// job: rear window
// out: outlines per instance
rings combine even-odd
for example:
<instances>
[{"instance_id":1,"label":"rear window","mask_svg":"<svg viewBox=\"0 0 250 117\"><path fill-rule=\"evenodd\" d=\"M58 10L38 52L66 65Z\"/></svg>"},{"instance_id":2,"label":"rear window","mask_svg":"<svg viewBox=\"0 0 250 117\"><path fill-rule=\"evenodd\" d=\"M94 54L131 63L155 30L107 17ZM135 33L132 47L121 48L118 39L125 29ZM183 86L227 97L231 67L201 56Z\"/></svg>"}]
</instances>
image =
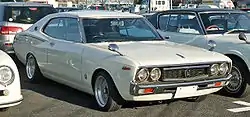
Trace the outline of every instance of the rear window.
<instances>
[{"instance_id":1,"label":"rear window","mask_svg":"<svg viewBox=\"0 0 250 117\"><path fill-rule=\"evenodd\" d=\"M38 6L31 7L33 6L25 7L8 6L4 8L6 9L5 10L4 21L19 23L28 24L33 24L45 16L52 13L56 13L56 10L52 7L36 7Z\"/></svg>"}]
</instances>

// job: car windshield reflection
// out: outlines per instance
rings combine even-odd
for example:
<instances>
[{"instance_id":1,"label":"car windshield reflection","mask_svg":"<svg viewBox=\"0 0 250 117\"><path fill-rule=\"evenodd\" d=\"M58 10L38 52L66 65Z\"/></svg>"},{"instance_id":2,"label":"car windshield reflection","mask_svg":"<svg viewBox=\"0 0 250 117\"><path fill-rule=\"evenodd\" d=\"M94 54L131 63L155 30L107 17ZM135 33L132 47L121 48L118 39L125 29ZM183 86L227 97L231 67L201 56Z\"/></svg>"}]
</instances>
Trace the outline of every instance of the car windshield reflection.
<instances>
[{"instance_id":1,"label":"car windshield reflection","mask_svg":"<svg viewBox=\"0 0 250 117\"><path fill-rule=\"evenodd\" d=\"M83 19L83 25L87 42L88 43L108 42L112 42L116 41L120 42L127 41L145 41L162 40L162 39L155 30L152 29L149 25L144 18L119 18L121 19L115 18L107 18L103 19Z\"/></svg>"},{"instance_id":2,"label":"car windshield reflection","mask_svg":"<svg viewBox=\"0 0 250 117\"><path fill-rule=\"evenodd\" d=\"M202 19L204 25L207 33L210 34L218 34L233 33L237 33L242 32L249 33L250 31L250 26L249 21L250 23L250 17L245 13L201 13L200 15Z\"/></svg>"}]
</instances>

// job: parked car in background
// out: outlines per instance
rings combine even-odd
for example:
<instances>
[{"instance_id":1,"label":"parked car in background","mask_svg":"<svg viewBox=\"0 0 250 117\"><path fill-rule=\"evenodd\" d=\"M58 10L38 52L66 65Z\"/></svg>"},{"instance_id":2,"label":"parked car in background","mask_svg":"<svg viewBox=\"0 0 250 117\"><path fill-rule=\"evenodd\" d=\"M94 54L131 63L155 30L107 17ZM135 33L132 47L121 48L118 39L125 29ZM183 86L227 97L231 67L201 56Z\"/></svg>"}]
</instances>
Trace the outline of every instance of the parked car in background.
<instances>
[{"instance_id":1,"label":"parked car in background","mask_svg":"<svg viewBox=\"0 0 250 117\"><path fill-rule=\"evenodd\" d=\"M250 16L250 8L243 8L239 10L244 11Z\"/></svg>"},{"instance_id":2,"label":"parked car in background","mask_svg":"<svg viewBox=\"0 0 250 117\"><path fill-rule=\"evenodd\" d=\"M201 8L205 9L212 8L219 8L219 7L215 5L203 4L199 4L201 5L197 5L196 8Z\"/></svg>"},{"instance_id":3,"label":"parked car in background","mask_svg":"<svg viewBox=\"0 0 250 117\"><path fill-rule=\"evenodd\" d=\"M80 8L74 7L59 7L55 8L57 12L65 12L77 10L82 10Z\"/></svg>"},{"instance_id":4,"label":"parked car in background","mask_svg":"<svg viewBox=\"0 0 250 117\"><path fill-rule=\"evenodd\" d=\"M250 51L248 38L250 38L250 21L249 16L245 12L237 10L217 9L184 9L182 10L171 10L167 11L159 12L148 18L150 22L154 25L163 36L169 37L169 41L195 46L207 49L210 49L207 45L210 41L214 42L215 41L217 45L214 51L219 52L231 58L233 62L233 67L231 73L233 76L229 84L222 91L224 94L235 97L243 97L247 92L247 84L250 83L250 56L249 51Z\"/></svg>"},{"instance_id":5,"label":"parked car in background","mask_svg":"<svg viewBox=\"0 0 250 117\"><path fill-rule=\"evenodd\" d=\"M147 13L139 14L148 19L150 17L156 13L157 12L149 12L151 13Z\"/></svg>"},{"instance_id":6,"label":"parked car in background","mask_svg":"<svg viewBox=\"0 0 250 117\"><path fill-rule=\"evenodd\" d=\"M105 6L101 5L91 5L87 7L87 9L92 10L106 10Z\"/></svg>"},{"instance_id":7,"label":"parked car in background","mask_svg":"<svg viewBox=\"0 0 250 117\"><path fill-rule=\"evenodd\" d=\"M45 4L36 3L24 2L1 2L0 5L0 50L2 50L8 53L14 53L13 48L12 46L15 34L22 31L27 29L28 28L37 21L41 19L43 17L49 14L57 12L56 11L51 5Z\"/></svg>"},{"instance_id":8,"label":"parked car in background","mask_svg":"<svg viewBox=\"0 0 250 117\"><path fill-rule=\"evenodd\" d=\"M164 40L143 16L134 14L117 12L86 10L88 11L76 11L52 14L47 16L36 23L27 30L17 34L15 38L14 49L19 60L26 65L26 70L28 81L35 82L42 79L43 76L77 89L88 93L94 95L101 110L108 111L113 111L119 109L124 101L146 101L163 100L181 98L191 98L195 101L202 99L204 96L217 91L227 84L227 81L232 77L229 73L231 69L231 60L227 57L221 54L203 49L186 45L186 46L168 42Z\"/></svg>"},{"instance_id":9,"label":"parked car in background","mask_svg":"<svg viewBox=\"0 0 250 117\"><path fill-rule=\"evenodd\" d=\"M23 99L23 97L21 94L20 79L18 70L16 65L10 56L8 55L4 52L0 50L0 59L1 57L0 64L0 111L5 111L10 107L15 106L21 103Z\"/></svg>"}]
</instances>

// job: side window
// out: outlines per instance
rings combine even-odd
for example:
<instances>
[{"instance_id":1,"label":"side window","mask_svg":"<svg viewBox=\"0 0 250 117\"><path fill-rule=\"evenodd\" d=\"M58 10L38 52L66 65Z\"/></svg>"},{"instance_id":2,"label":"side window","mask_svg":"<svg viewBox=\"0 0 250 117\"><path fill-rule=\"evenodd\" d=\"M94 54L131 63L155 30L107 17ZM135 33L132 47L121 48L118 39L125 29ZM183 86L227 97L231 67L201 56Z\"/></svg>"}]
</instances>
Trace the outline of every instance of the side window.
<instances>
[{"instance_id":1,"label":"side window","mask_svg":"<svg viewBox=\"0 0 250 117\"><path fill-rule=\"evenodd\" d=\"M162 5L165 5L165 1L162 1Z\"/></svg>"},{"instance_id":2,"label":"side window","mask_svg":"<svg viewBox=\"0 0 250 117\"><path fill-rule=\"evenodd\" d=\"M198 23L196 16L193 14L171 14L168 26L167 27L167 31L183 33L190 34L201 34L201 28Z\"/></svg>"},{"instance_id":3,"label":"side window","mask_svg":"<svg viewBox=\"0 0 250 117\"><path fill-rule=\"evenodd\" d=\"M178 21L177 16L179 16L175 14L171 14L169 18L169 20L168 24L166 28L166 31L175 32L177 32L178 27L177 22Z\"/></svg>"},{"instance_id":4,"label":"side window","mask_svg":"<svg viewBox=\"0 0 250 117\"><path fill-rule=\"evenodd\" d=\"M49 21L49 22L44 29L43 32L48 35L54 38L58 39L62 39L62 40L66 39L65 30L66 32L65 28L66 30L65 25L65 23L63 19L64 18L55 18L57 19L53 19Z\"/></svg>"},{"instance_id":5,"label":"side window","mask_svg":"<svg viewBox=\"0 0 250 117\"><path fill-rule=\"evenodd\" d=\"M158 26L159 24L159 29L163 31L166 31L169 20L169 14L162 14L164 15L160 15L159 18L159 23Z\"/></svg>"},{"instance_id":6,"label":"side window","mask_svg":"<svg viewBox=\"0 0 250 117\"><path fill-rule=\"evenodd\" d=\"M81 40L81 36L79 28L78 22L76 18L65 18L66 20L66 39L67 41L80 42Z\"/></svg>"}]
</instances>

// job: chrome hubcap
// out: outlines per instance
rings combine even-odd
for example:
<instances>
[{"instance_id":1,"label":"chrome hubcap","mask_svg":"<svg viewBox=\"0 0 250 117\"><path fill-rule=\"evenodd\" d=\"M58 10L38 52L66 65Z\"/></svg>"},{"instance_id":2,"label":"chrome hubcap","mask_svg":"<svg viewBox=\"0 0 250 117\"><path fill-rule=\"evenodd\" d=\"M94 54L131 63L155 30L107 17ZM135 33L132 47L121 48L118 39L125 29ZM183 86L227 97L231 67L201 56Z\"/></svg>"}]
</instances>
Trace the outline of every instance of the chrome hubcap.
<instances>
[{"instance_id":1,"label":"chrome hubcap","mask_svg":"<svg viewBox=\"0 0 250 117\"><path fill-rule=\"evenodd\" d=\"M241 74L239 70L239 69L234 66L232 68L231 75L232 73L232 78L230 80L228 85L226 86L229 91L232 92L237 92L240 88L243 81L242 75Z\"/></svg>"},{"instance_id":2,"label":"chrome hubcap","mask_svg":"<svg viewBox=\"0 0 250 117\"><path fill-rule=\"evenodd\" d=\"M101 107L103 107L107 104L109 96L108 84L107 83L106 79L102 76L98 76L95 83L95 90L94 88L95 92L95 97L98 103Z\"/></svg>"},{"instance_id":3,"label":"chrome hubcap","mask_svg":"<svg viewBox=\"0 0 250 117\"><path fill-rule=\"evenodd\" d=\"M27 77L30 79L32 79L34 75L35 71L35 60L33 56L29 56L26 64L26 69Z\"/></svg>"}]
</instances>

